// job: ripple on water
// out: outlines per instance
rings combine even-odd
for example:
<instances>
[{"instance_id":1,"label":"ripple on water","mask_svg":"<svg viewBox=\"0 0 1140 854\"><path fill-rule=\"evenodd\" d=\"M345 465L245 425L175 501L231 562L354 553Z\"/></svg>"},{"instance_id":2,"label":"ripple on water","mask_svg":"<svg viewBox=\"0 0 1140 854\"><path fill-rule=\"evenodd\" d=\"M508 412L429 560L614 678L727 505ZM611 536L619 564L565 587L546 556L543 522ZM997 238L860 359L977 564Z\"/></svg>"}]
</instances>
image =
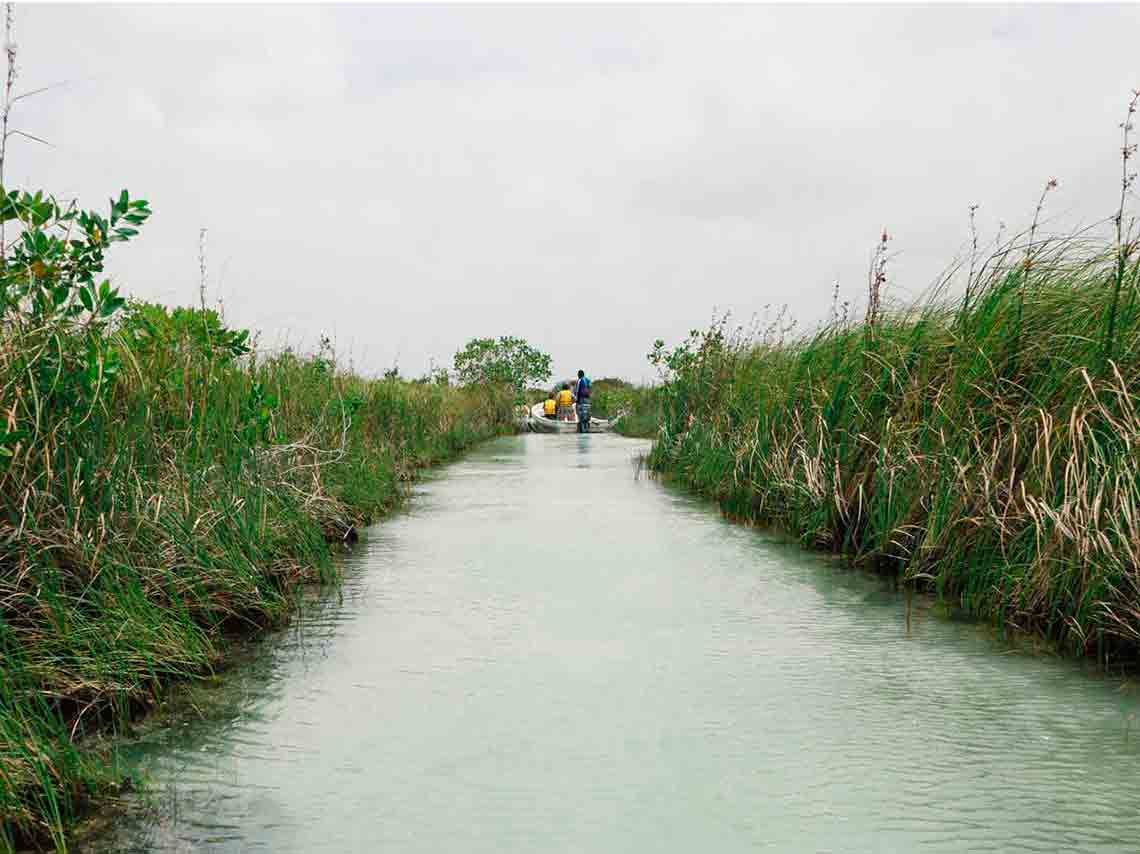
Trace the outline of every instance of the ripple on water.
<instances>
[{"instance_id":1,"label":"ripple on water","mask_svg":"<svg viewBox=\"0 0 1140 854\"><path fill-rule=\"evenodd\" d=\"M124 758L150 773L153 796L89 850L146 852L547 851L1136 851L1140 818L1135 802L1140 733L1123 736L1135 697L1066 663L1009 654L970 623L939 621L917 602L908 633L901 600L888 584L721 519L715 509L653 481L635 479L630 456L645 445L595 435L509 438L491 444L418 484L412 508L371 531L349 558L344 588L308 604L304 616L229 675L205 718L143 738Z\"/></svg>"}]
</instances>

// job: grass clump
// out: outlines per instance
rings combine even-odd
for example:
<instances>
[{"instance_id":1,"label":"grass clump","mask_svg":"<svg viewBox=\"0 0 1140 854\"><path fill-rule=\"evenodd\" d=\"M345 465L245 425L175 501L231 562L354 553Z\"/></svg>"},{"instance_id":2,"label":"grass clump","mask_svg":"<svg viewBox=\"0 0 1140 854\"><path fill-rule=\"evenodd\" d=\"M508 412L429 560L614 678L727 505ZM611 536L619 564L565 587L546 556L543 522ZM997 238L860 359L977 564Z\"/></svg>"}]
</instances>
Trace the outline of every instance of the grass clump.
<instances>
[{"instance_id":1,"label":"grass clump","mask_svg":"<svg viewBox=\"0 0 1140 854\"><path fill-rule=\"evenodd\" d=\"M1034 238L1010 243L979 269L958 301L937 297L906 310L886 311L872 298L867 318L855 324L837 319L816 334L798 339L729 329L723 319L670 351L659 344L653 356L667 376L661 394L664 420L649 463L717 499L733 514L781 525L813 547L836 550L959 599L971 612L1056 639L1075 652L1136 651L1140 646L1140 269L1133 244L1083 238ZM882 266L872 269L872 288L883 283Z\"/></svg>"},{"instance_id":2,"label":"grass clump","mask_svg":"<svg viewBox=\"0 0 1140 854\"><path fill-rule=\"evenodd\" d=\"M1043 237L1038 227L1045 200L1058 181L1046 182L1029 229L979 260L971 207L972 249L960 298L947 298L954 269L923 303L892 311L883 301L889 238L885 230L871 259L866 317L853 323L836 299L830 322L812 336L797 336L782 315L764 330L729 330L724 318L670 350L659 340L649 358L663 371L662 426L648 463L719 500L732 514L779 524L813 547L832 549L959 599L969 611L1022 631L1038 632L1077 653L1136 656L1140 649L1140 238L1125 208L1136 179L1133 118L1140 104L1135 90L1121 125L1121 177L1117 211L1104 228L1061 237Z\"/></svg>"},{"instance_id":3,"label":"grass clump","mask_svg":"<svg viewBox=\"0 0 1140 854\"><path fill-rule=\"evenodd\" d=\"M107 215L79 212L44 197L13 192L3 197L10 230L20 234L0 269L0 558L0 850L28 841L65 847L65 830L86 802L115 782L113 764L81 749L85 736L107 730L155 705L169 680L206 675L226 652L227 637L277 623L289 613L298 584L335 579L329 544L354 539L356 528L398 503L417 468L447 459L476 441L511 429L511 392L493 387L470 391L432 383L364 379L340 369L327 344L316 356L258 352L246 332L228 329L214 311L132 303L100 279L103 252L112 241L129 239L150 210L123 193Z\"/></svg>"}]
</instances>

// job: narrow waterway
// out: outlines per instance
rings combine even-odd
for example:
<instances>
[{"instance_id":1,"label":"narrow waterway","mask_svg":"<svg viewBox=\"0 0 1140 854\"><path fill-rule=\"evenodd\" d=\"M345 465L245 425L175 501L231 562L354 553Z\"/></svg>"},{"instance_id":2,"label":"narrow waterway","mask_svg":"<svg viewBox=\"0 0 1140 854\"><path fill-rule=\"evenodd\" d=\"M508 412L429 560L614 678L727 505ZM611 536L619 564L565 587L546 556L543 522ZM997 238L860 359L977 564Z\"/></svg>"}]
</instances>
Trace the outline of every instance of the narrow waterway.
<instances>
[{"instance_id":1,"label":"narrow waterway","mask_svg":"<svg viewBox=\"0 0 1140 854\"><path fill-rule=\"evenodd\" d=\"M708 504L635 474L632 456L646 445L606 435L510 437L491 443L421 482L408 510L370 530L349 561L344 589L320 600L197 703L202 713L138 740L126 757L151 778L150 800L90 845L91 850L130 852L711 852L1136 851L1140 845L1140 735L1136 697L1127 684L1089 674L1077 664L1011 652L982 627L916 609L908 629L903 598L888 583L726 521Z\"/></svg>"}]
</instances>

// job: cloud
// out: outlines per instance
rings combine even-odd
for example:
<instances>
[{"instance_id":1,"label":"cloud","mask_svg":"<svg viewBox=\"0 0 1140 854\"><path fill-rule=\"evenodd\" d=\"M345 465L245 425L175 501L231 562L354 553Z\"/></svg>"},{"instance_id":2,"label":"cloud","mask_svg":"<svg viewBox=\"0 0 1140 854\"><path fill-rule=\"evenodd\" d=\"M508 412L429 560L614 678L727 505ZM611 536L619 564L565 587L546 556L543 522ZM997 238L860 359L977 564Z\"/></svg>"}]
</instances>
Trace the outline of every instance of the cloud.
<instances>
[{"instance_id":1,"label":"cloud","mask_svg":"<svg viewBox=\"0 0 1140 854\"><path fill-rule=\"evenodd\" d=\"M95 205L125 185L151 199L156 215L138 242L116 253L114 275L140 297L189 302L197 292L197 229L207 227L212 290L224 297L231 321L263 329L263 340L313 341L324 331L353 349L359 368L378 373L397 359L410 374L445 360L473 335L517 334L552 353L560 374L584 364L596 374L648 375L643 353L659 335L674 341L720 306L742 317L785 302L804 326L826 316L835 280L854 301L862 294L868 252L884 224L897 239L890 289L901 296L922 291L965 242L968 205L978 203L983 227L1026 221L1043 182L1056 173L1063 183L1051 204L1062 225L1107 215L1116 185L1116 126L1126 92L1138 85L1130 35L1140 29L1137 7L837 7L43 6L18 9L23 86L70 78L72 85L20 104L16 125L51 139L57 147L13 146L10 176Z\"/></svg>"}]
</instances>

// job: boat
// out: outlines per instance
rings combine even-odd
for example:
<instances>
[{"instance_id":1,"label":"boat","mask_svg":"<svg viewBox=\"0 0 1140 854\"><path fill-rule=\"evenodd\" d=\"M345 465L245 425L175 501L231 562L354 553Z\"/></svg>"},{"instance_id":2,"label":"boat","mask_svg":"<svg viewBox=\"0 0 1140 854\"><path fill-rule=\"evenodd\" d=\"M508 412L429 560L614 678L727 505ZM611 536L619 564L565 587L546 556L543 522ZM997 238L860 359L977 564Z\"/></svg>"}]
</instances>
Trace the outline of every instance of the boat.
<instances>
[{"instance_id":1,"label":"boat","mask_svg":"<svg viewBox=\"0 0 1140 854\"><path fill-rule=\"evenodd\" d=\"M540 402L531 407L529 416L526 420L526 429L532 432L547 433L576 433L578 428L576 408L573 412L573 420L565 421L547 418L543 414L543 403ZM599 418L591 417L588 432L610 432L613 428L613 421Z\"/></svg>"}]
</instances>

